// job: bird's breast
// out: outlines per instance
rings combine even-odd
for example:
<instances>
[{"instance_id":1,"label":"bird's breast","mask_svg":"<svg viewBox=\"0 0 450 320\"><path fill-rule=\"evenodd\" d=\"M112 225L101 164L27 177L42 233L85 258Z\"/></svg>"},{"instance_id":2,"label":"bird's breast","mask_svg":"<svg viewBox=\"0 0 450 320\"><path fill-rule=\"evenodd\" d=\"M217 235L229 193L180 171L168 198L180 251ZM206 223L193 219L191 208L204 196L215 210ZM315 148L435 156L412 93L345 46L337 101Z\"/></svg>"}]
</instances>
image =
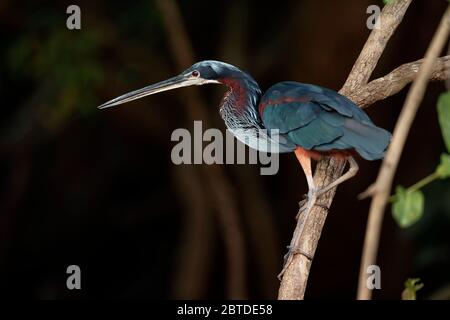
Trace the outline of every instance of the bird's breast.
<instances>
[{"instance_id":1,"label":"bird's breast","mask_svg":"<svg viewBox=\"0 0 450 320\"><path fill-rule=\"evenodd\" d=\"M270 133L267 129L259 128L228 128L228 129L237 139L251 148L261 152L279 153L290 152L294 151L296 146L288 142L284 136L285 135L280 135L278 131L270 131Z\"/></svg>"}]
</instances>

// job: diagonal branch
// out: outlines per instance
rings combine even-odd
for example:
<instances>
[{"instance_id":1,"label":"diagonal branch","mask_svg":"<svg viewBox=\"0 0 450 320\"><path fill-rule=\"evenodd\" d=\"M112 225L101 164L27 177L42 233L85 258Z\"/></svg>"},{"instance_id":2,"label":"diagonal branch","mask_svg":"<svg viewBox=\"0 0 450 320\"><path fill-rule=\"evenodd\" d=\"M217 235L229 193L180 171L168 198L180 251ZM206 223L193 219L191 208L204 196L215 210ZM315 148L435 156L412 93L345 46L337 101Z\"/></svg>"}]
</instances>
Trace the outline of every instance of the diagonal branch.
<instances>
[{"instance_id":1,"label":"diagonal branch","mask_svg":"<svg viewBox=\"0 0 450 320\"><path fill-rule=\"evenodd\" d=\"M450 32L450 5L449 5L433 38L425 56L423 63L418 72L418 74L407 96L405 103L395 127L393 137L375 183L368 190L373 197L370 209L366 232L362 259L359 278L358 295L358 299L362 299L366 300L371 298L372 292L366 285L366 273L367 267L376 263L376 258L378 247L380 234L385 208L388 202L393 180L407 136L425 92L429 79L432 74L436 59L444 47Z\"/></svg>"},{"instance_id":2,"label":"diagonal branch","mask_svg":"<svg viewBox=\"0 0 450 320\"><path fill-rule=\"evenodd\" d=\"M388 74L372 81L355 92L347 96L362 108L368 107L378 101L382 100L395 94L402 90L407 85L413 81L417 76L419 70L424 60L423 59L409 63L403 64ZM448 78L450 71L450 55L447 55L436 60L436 62L433 66L431 72L430 80L437 81L442 81Z\"/></svg>"},{"instance_id":3,"label":"diagonal branch","mask_svg":"<svg viewBox=\"0 0 450 320\"><path fill-rule=\"evenodd\" d=\"M300 235L298 231L301 227L303 222L302 216L297 222L296 229L291 243L300 243L299 247L294 248L294 254L291 262L287 267L281 282L278 299L303 299L312 262L313 257L319 241L323 226L329 211L316 205L311 211L308 217L308 220L304 222L303 233ZM398 0L384 7L380 16L381 28L372 31L365 45L340 93L346 95L351 95L356 89L366 85L372 73L375 68L382 53L392 35L400 23L407 9L412 0ZM316 168L314 179L316 186L320 188L330 183L341 175L345 165L345 161L332 158L327 158L319 162ZM321 197L321 202L327 203L327 208L331 205L336 189L336 187Z\"/></svg>"},{"instance_id":4,"label":"diagonal branch","mask_svg":"<svg viewBox=\"0 0 450 320\"><path fill-rule=\"evenodd\" d=\"M239 216L237 198L231 184L222 167L218 166L201 166L201 173L204 178L211 193L217 213L225 245L227 264L227 294L229 299L241 299L246 298L247 294L246 289L246 265L245 242L243 234L243 228ZM157 4L163 16L163 20L170 43L172 53L179 67L183 68L194 63L194 53L182 22L183 21L176 2L172 0L157 0ZM208 112L206 107L198 92L194 90L190 90L186 92L186 100L187 112L190 122L201 118L204 126L209 127Z\"/></svg>"},{"instance_id":5,"label":"diagonal branch","mask_svg":"<svg viewBox=\"0 0 450 320\"><path fill-rule=\"evenodd\" d=\"M411 0L400 0L384 7L380 16L380 27L373 30L370 34L344 85L340 92L342 94L347 96L363 85L367 84L389 40L401 22L405 13L411 2Z\"/></svg>"}]
</instances>

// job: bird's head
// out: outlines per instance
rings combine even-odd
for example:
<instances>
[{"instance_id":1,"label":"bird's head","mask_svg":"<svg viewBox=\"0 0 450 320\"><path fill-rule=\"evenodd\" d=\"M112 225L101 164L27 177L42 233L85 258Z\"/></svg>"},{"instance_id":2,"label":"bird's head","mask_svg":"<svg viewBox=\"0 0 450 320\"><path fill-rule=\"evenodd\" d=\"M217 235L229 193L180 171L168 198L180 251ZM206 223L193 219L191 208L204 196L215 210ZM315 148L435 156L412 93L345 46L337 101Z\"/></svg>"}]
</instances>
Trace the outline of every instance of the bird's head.
<instances>
[{"instance_id":1,"label":"bird's head","mask_svg":"<svg viewBox=\"0 0 450 320\"><path fill-rule=\"evenodd\" d=\"M150 95L178 88L196 85L202 85L210 83L223 83L220 81L243 73L239 69L229 64L219 61L207 60L205 61L197 62L177 76L160 82L125 94L107 102L98 107L101 109L111 107L144 97Z\"/></svg>"}]
</instances>

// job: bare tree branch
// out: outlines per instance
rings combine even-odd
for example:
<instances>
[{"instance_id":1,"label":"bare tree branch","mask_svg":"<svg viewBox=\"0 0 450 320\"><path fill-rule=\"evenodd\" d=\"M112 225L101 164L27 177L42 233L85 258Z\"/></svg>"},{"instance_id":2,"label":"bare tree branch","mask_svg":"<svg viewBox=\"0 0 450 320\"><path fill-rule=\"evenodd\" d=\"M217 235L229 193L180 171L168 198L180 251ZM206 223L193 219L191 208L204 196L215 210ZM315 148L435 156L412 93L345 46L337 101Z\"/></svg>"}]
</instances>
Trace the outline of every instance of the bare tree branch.
<instances>
[{"instance_id":1,"label":"bare tree branch","mask_svg":"<svg viewBox=\"0 0 450 320\"><path fill-rule=\"evenodd\" d=\"M348 95L349 98L362 108L368 107L378 101L382 100L395 94L402 90L407 85L413 81L417 76L419 69L423 63L423 59L413 62L404 64L394 70L388 74L384 76L372 81L358 90L354 93ZM432 69L430 80L437 81L442 81L448 78L450 73L450 55L438 58Z\"/></svg>"},{"instance_id":2,"label":"bare tree branch","mask_svg":"<svg viewBox=\"0 0 450 320\"><path fill-rule=\"evenodd\" d=\"M201 180L200 171L193 166L173 166L173 173L175 186L181 200L186 210L183 224L184 228L180 237L181 239L179 248L179 252L176 256L174 290L175 299L204 299L207 295L211 261L210 258L216 246L214 242L212 223L211 206L209 202L205 200L204 195L207 191Z\"/></svg>"},{"instance_id":3,"label":"bare tree branch","mask_svg":"<svg viewBox=\"0 0 450 320\"><path fill-rule=\"evenodd\" d=\"M366 285L366 271L368 266L376 263L380 233L385 209L388 202L394 176L409 131L419 106L423 98L429 79L432 74L435 63L447 40L450 30L450 5L446 11L426 53L423 63L418 72L417 78L415 79L409 92L395 128L392 140L375 183L368 189L368 193L373 196L369 214L359 278L358 295L358 299L362 299L366 300L371 298L372 292Z\"/></svg>"},{"instance_id":4,"label":"bare tree branch","mask_svg":"<svg viewBox=\"0 0 450 320\"><path fill-rule=\"evenodd\" d=\"M211 191L212 198L214 202L225 244L227 260L227 294L229 299L241 299L246 298L247 294L246 289L246 264L245 245L242 228L239 217L236 199L233 189L222 167L218 166L201 166L202 173L207 184L207 188ZM157 3L164 18L164 22L173 55L179 67L184 68L194 63L194 53L187 34L183 25L181 15L175 1L171 0L158 0ZM186 101L187 111L190 121L201 119L205 127L208 127L209 122L209 118L207 109L197 90L188 90L186 93Z\"/></svg>"},{"instance_id":5,"label":"bare tree branch","mask_svg":"<svg viewBox=\"0 0 450 320\"><path fill-rule=\"evenodd\" d=\"M243 222L246 227L246 239L248 239L248 256L253 258L255 262L252 272L253 278L260 282L261 298L270 300L276 294L279 283L274 276L278 271L281 251L278 245L279 241L275 220L266 192L261 184L261 177L256 170L251 170L246 166L230 166L237 183L234 187L239 189L238 197L242 205ZM249 56L246 48L249 28L249 23L242 23L250 9L248 3L241 1L233 1L228 7L225 15L223 33L220 41L221 45L218 51L219 60L230 61L244 69L248 69L249 58L255 59L262 53L258 51L256 56ZM223 99L223 88L216 88L217 100ZM254 68L254 60L251 64ZM257 266L258 270L254 270Z\"/></svg>"},{"instance_id":6,"label":"bare tree branch","mask_svg":"<svg viewBox=\"0 0 450 320\"><path fill-rule=\"evenodd\" d=\"M298 231L302 224L302 217L298 218L296 229L291 243L299 243L299 247L293 249L294 255L283 276L279 291L279 299L303 299L311 265L328 211L321 207L315 206L311 211L304 226L302 235ZM349 96L356 93L357 89L367 84L370 77L377 64L380 57L390 38L400 23L407 9L412 0L398 0L393 3L385 6L380 16L381 28L372 31L351 72L340 93ZM330 183L341 175L345 165L345 161L340 160L333 158L327 158L320 161L316 168L314 179L316 186L320 188ZM322 203L326 203L329 208L331 204L336 190L336 187L320 197Z\"/></svg>"},{"instance_id":7,"label":"bare tree branch","mask_svg":"<svg viewBox=\"0 0 450 320\"><path fill-rule=\"evenodd\" d=\"M411 2L411 0L400 0L384 7L380 16L380 28L373 29L368 38L346 81L343 87L340 91L341 94L348 95L355 91L355 89L367 84L389 40L401 22L405 13Z\"/></svg>"}]
</instances>

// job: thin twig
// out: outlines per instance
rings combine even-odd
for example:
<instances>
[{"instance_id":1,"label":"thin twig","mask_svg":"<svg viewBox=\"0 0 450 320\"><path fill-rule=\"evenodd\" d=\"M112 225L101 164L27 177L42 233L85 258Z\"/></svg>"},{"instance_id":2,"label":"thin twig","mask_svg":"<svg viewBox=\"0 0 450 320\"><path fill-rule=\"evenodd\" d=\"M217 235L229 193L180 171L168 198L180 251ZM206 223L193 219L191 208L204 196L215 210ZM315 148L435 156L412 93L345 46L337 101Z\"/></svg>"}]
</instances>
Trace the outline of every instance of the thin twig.
<instances>
[{"instance_id":1,"label":"thin twig","mask_svg":"<svg viewBox=\"0 0 450 320\"><path fill-rule=\"evenodd\" d=\"M173 166L174 183L180 199L184 205L186 214L183 225L186 226L180 236L180 245L179 252L176 256L175 270L174 293L175 299L201 299L206 297L208 288L211 260L209 259L213 254L215 246L213 234L211 208L210 204L204 197L206 190L202 183L199 170L196 170L195 166Z\"/></svg>"},{"instance_id":2,"label":"thin twig","mask_svg":"<svg viewBox=\"0 0 450 320\"><path fill-rule=\"evenodd\" d=\"M237 206L236 197L229 181L222 167L218 166L201 166L201 170L212 196L220 224L225 244L227 260L227 294L229 299L241 299L246 298L247 294L246 289L246 265L245 244ZM170 43L171 50L179 68L185 68L194 63L194 53L187 34L183 25L183 21L176 2L172 0L157 0L157 4L164 18L164 23ZM188 115L191 121L201 119L205 128L209 126L209 118L206 106L196 90L189 90L185 92L186 96L186 103Z\"/></svg>"},{"instance_id":3,"label":"thin twig","mask_svg":"<svg viewBox=\"0 0 450 320\"><path fill-rule=\"evenodd\" d=\"M402 90L405 86L413 81L417 76L418 71L423 62L423 59L413 62L404 64L394 70L388 74L372 81L358 90L353 94L347 96L362 108L369 106L378 101L382 100L395 94ZM430 80L437 81L442 81L448 78L450 71L450 55L448 55L438 59L433 66Z\"/></svg>"},{"instance_id":4,"label":"thin twig","mask_svg":"<svg viewBox=\"0 0 450 320\"><path fill-rule=\"evenodd\" d=\"M375 68L382 53L392 35L400 23L407 9L412 0L398 0L393 3L384 7L380 16L381 28L372 31L344 86L340 91L341 94L350 95L356 91L356 89L366 85L372 73ZM281 282L279 292L279 299L303 299L306 286L312 261L309 257L313 257L329 210L317 206L312 209L304 226L303 233L299 235L300 240L295 242L300 244L299 248L295 248L294 254L291 262L287 267ZM319 161L316 169L314 179L316 186L320 188L328 184L341 175L345 165L345 161L333 158L329 158ZM326 203L329 209L332 202L336 189L336 187L321 197L321 202ZM301 227L302 219L300 218L297 223L296 229ZM294 231L294 237L299 233Z\"/></svg>"},{"instance_id":5,"label":"thin twig","mask_svg":"<svg viewBox=\"0 0 450 320\"><path fill-rule=\"evenodd\" d=\"M373 29L368 38L345 83L340 93L347 96L363 85L367 84L389 40L401 22L405 13L411 2L411 0L400 0L394 2L391 4L384 7L380 16L380 28Z\"/></svg>"},{"instance_id":6,"label":"thin twig","mask_svg":"<svg viewBox=\"0 0 450 320\"><path fill-rule=\"evenodd\" d=\"M238 197L242 204L242 212L246 229L246 237L249 243L247 250L255 263L252 267L253 278L258 280L262 299L272 299L276 293L279 283L274 276L279 270L279 258L281 253L278 245L279 241L275 220L266 192L261 183L261 178L256 170L251 170L246 166L230 166L236 179L236 187L239 191ZM256 56L251 57L246 49L249 25L241 20L246 18L249 4L242 1L230 2L224 21L223 35L220 41L221 45L218 51L219 60L230 61L246 70L250 58L255 59ZM217 101L223 97L223 88L217 88ZM254 60L252 60L252 65L254 68Z\"/></svg>"},{"instance_id":7,"label":"thin twig","mask_svg":"<svg viewBox=\"0 0 450 320\"><path fill-rule=\"evenodd\" d=\"M426 53L424 61L412 86L408 94L394 131L392 140L375 183L368 191L373 197L369 213L359 278L358 293L357 299L367 300L371 298L372 292L366 284L367 275L366 273L367 267L376 263L376 259L378 248L380 234L385 208L387 204L391 190L393 178L408 134L418 108L422 100L430 77L432 73L434 64L445 44L450 30L450 5L445 13Z\"/></svg>"}]
</instances>

